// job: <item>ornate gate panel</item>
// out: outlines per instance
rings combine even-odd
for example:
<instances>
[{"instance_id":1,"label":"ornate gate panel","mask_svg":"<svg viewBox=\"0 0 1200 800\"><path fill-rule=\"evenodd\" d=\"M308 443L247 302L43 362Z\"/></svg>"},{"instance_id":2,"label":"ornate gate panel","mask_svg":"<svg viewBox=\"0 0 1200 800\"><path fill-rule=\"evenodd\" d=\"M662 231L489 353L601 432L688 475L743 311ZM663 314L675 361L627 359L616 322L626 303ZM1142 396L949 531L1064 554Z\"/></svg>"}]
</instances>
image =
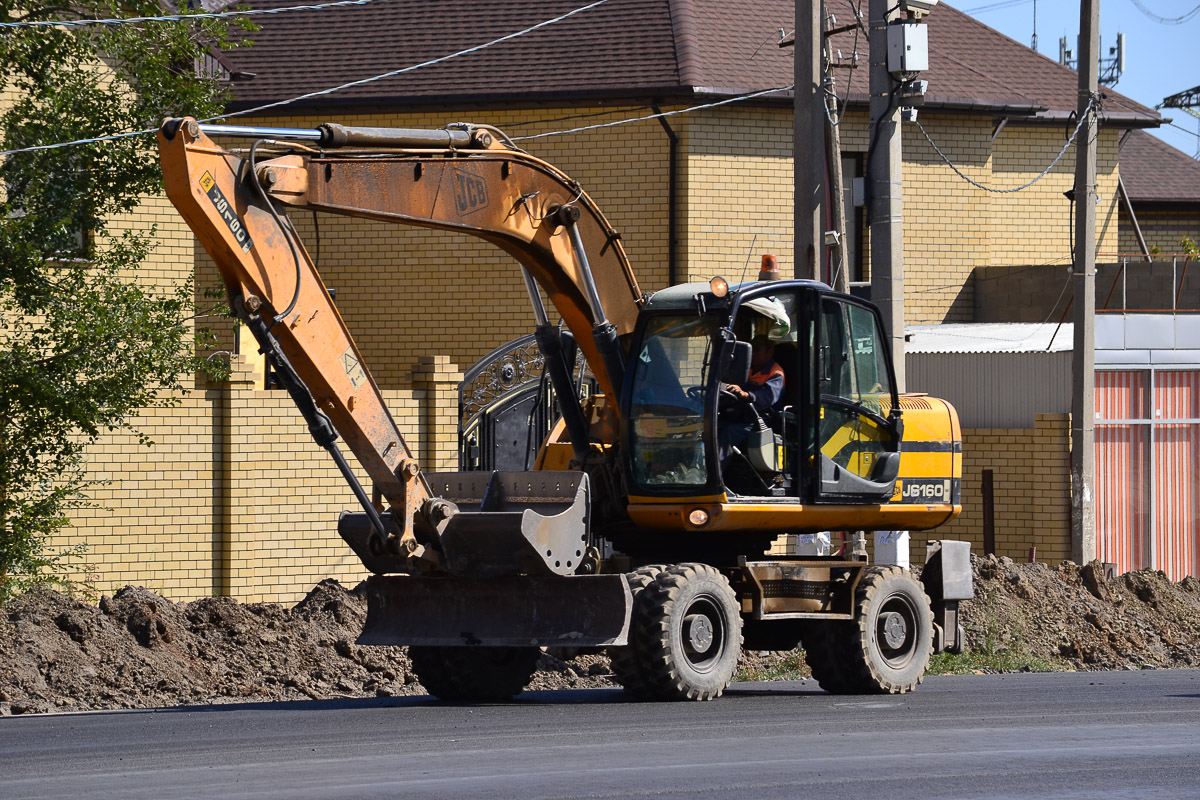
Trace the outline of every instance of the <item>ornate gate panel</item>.
<instances>
[{"instance_id":1,"label":"ornate gate panel","mask_svg":"<svg viewBox=\"0 0 1200 800\"><path fill-rule=\"evenodd\" d=\"M558 418L557 404L534 335L530 334L510 342L494 350L466 371L459 390L459 468L464 471L487 470L522 471L531 468L541 444ZM594 391L595 381L585 369L576 382L582 397Z\"/></svg>"}]
</instances>

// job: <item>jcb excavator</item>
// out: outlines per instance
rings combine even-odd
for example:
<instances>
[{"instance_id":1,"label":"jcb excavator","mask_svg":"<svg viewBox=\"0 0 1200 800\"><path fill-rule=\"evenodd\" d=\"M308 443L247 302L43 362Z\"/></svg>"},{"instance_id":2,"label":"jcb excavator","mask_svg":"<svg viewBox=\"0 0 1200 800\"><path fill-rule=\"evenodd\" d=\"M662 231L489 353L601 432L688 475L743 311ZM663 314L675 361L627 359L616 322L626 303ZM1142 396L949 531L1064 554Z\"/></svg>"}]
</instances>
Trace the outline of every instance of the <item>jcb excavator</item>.
<instances>
[{"instance_id":1,"label":"jcb excavator","mask_svg":"<svg viewBox=\"0 0 1200 800\"><path fill-rule=\"evenodd\" d=\"M166 121L157 136L168 196L218 265L234 313L250 330L320 446L329 450L363 508L340 518L337 529L368 569L368 619L360 643L407 645L421 684L444 700L501 700L523 690L544 647L607 648L617 681L638 698L707 700L721 695L733 677L741 649L791 649L801 642L820 686L838 693L907 692L919 683L932 651L963 647L957 604L972 594L967 543L931 543L919 582L905 567L869 565L862 530L933 529L960 512L961 441L957 414L947 402L920 395L898 395L877 309L816 281L760 279L731 285L721 278L641 293L618 234L579 184L489 126L458 124L439 130L356 128L330 124L309 130L204 125L185 117ZM474 234L506 251L521 265L537 321L537 337L562 415L530 472L424 472L409 451L337 309L287 216L289 207ZM753 410L732 386L748 382L754 337L765 336L785 377L785 389L770 409ZM779 534L858 531L836 551L782 557L767 554ZM600 390L581 403L572 378L580 351ZM374 484L373 501L335 444L342 437ZM563 323L552 323L538 289L551 300ZM235 151L212 139L250 142Z\"/></svg>"}]
</instances>

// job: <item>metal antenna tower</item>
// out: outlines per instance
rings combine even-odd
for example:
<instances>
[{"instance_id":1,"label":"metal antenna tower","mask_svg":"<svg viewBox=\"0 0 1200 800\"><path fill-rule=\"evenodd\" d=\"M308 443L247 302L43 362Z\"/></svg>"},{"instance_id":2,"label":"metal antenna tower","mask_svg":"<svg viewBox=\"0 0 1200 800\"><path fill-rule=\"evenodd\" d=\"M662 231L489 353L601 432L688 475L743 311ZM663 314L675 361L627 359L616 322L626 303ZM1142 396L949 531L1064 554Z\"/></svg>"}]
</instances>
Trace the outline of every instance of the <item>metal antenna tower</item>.
<instances>
[{"instance_id":1,"label":"metal antenna tower","mask_svg":"<svg viewBox=\"0 0 1200 800\"><path fill-rule=\"evenodd\" d=\"M1200 120L1200 85L1165 98L1157 107L1158 109L1165 108L1177 108ZM1194 157L1200 160L1200 123L1198 123L1198 134L1197 149Z\"/></svg>"}]
</instances>

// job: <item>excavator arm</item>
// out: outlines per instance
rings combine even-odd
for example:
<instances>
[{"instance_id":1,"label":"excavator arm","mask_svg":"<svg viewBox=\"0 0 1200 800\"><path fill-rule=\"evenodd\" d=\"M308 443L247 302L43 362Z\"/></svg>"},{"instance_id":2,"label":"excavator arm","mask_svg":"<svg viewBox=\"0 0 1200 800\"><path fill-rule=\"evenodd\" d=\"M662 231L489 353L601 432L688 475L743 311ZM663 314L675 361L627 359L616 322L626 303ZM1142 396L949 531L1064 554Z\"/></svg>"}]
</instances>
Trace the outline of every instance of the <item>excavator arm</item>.
<instances>
[{"instance_id":1,"label":"excavator arm","mask_svg":"<svg viewBox=\"0 0 1200 800\"><path fill-rule=\"evenodd\" d=\"M367 546L355 548L364 562L378 572L388 571L383 560L395 557L439 562L441 533L458 508L436 495L411 453L317 271L282 209L290 207L468 233L484 239L511 254L543 289L570 328L602 388L611 397L620 389L623 370L622 338L634 330L641 295L616 231L582 189L559 169L499 141L491 129L464 126L445 130L369 129L327 125L315 130L269 129L205 126L189 118L167 120L157 136L167 194L213 259L224 280L231 307L250 328L307 421L316 441L332 453L367 513L373 530ZM391 508L386 519L373 507L334 444L340 433ZM233 152L215 143L210 135L254 139L247 151ZM536 312L541 300L531 286Z\"/></svg>"}]
</instances>

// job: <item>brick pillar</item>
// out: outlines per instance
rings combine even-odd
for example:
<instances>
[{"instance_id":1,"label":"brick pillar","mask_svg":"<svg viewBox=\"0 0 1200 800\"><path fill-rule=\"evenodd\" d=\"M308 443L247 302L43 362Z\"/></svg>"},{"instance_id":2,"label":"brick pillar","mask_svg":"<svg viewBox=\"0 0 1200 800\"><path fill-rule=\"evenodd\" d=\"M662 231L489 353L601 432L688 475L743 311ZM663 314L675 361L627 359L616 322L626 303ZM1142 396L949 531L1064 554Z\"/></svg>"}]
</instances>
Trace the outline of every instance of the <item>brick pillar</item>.
<instances>
[{"instance_id":1,"label":"brick pillar","mask_svg":"<svg viewBox=\"0 0 1200 800\"><path fill-rule=\"evenodd\" d=\"M422 429L421 450L417 455L423 469L427 471L448 471L458 469L458 388L463 378L462 374L446 355L420 356L413 372L412 384L418 395L420 425Z\"/></svg>"},{"instance_id":2,"label":"brick pillar","mask_svg":"<svg viewBox=\"0 0 1200 800\"><path fill-rule=\"evenodd\" d=\"M252 394L259 379L255 364L244 355L235 355L230 360L230 375L228 381L213 387L218 394L214 403L214 425L215 431L213 500L214 504L213 595L246 599L253 572L253 549L246 540L245 509L237 506L245 501L249 428L255 421Z\"/></svg>"}]
</instances>

